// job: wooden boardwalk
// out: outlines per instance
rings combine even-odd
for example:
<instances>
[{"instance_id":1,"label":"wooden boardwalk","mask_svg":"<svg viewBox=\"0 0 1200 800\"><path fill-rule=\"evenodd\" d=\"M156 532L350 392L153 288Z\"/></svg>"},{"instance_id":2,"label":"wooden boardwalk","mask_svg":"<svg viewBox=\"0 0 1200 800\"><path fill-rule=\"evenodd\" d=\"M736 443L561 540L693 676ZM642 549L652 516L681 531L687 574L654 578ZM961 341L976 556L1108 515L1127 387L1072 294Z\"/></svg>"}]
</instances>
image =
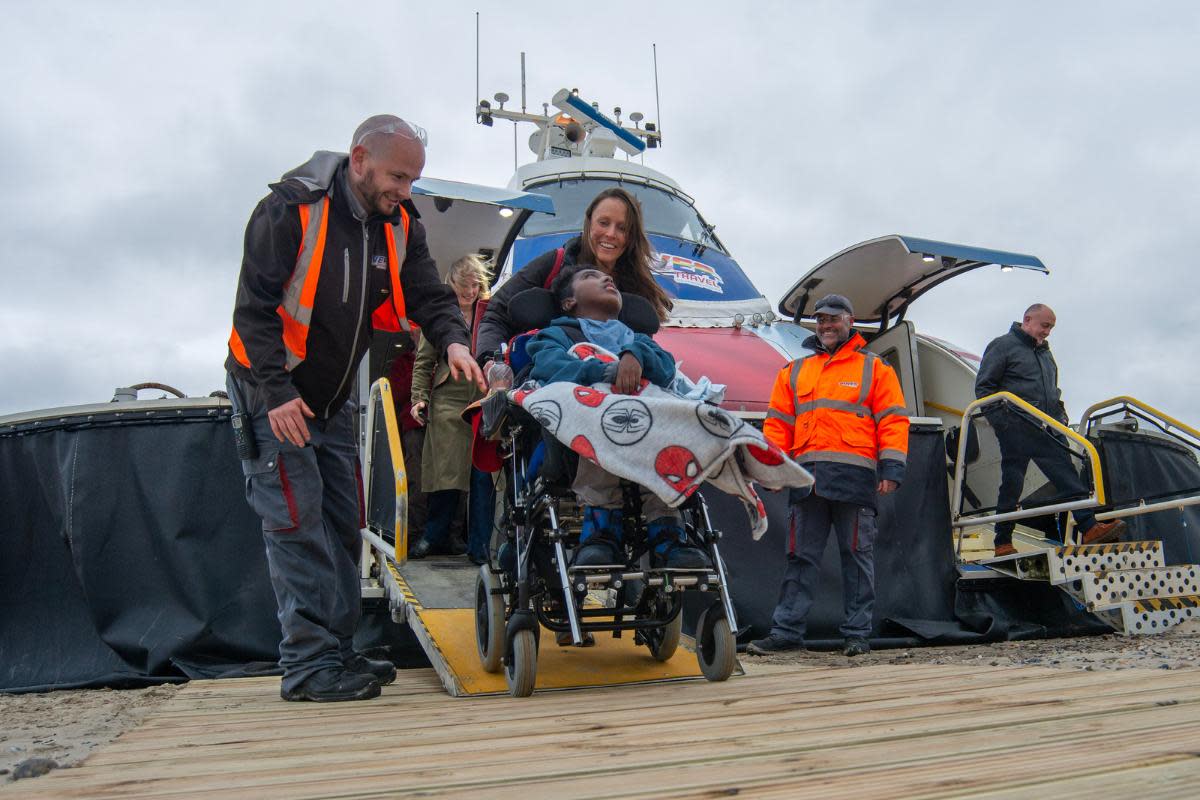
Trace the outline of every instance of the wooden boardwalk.
<instances>
[{"instance_id":1,"label":"wooden boardwalk","mask_svg":"<svg viewBox=\"0 0 1200 800\"><path fill-rule=\"evenodd\" d=\"M542 693L521 701L506 697L450 698L431 669L405 671L378 701L326 705L280 702L277 678L192 682L144 723L91 755L81 766L0 788L0 798L285 798L468 797L475 798L726 797L832 798L959 797L1009 798L1196 797L1200 770L1200 670L1071 671L1042 668L878 664L842 670L749 665L750 673L723 684L689 682Z\"/></svg>"}]
</instances>

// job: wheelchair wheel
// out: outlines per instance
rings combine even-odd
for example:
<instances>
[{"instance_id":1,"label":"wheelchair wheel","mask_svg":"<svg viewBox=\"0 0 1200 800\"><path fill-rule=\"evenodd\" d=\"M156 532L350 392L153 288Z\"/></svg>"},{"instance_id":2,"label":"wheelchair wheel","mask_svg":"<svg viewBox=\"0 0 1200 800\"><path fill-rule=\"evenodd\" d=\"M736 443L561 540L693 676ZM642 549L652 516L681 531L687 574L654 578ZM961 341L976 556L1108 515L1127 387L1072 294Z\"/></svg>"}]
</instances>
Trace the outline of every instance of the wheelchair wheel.
<instances>
[{"instance_id":1,"label":"wheelchair wheel","mask_svg":"<svg viewBox=\"0 0 1200 800\"><path fill-rule=\"evenodd\" d=\"M499 579L486 564L481 566L476 583L476 597L475 622L477 649L484 671L491 673L499 672L502 665L505 643L505 610L503 596L494 594L492 590L499 587Z\"/></svg>"},{"instance_id":2,"label":"wheelchair wheel","mask_svg":"<svg viewBox=\"0 0 1200 800\"><path fill-rule=\"evenodd\" d=\"M683 617L682 611L672 621L661 627L648 630L644 634L646 642L652 656L656 661L664 662L670 659L676 651L681 637ZM656 604L655 613L665 612L661 605Z\"/></svg>"},{"instance_id":3,"label":"wheelchair wheel","mask_svg":"<svg viewBox=\"0 0 1200 800\"><path fill-rule=\"evenodd\" d=\"M719 603L712 606L699 616L696 631L696 654L701 671L707 680L716 682L728 680L736 664L736 641L723 610Z\"/></svg>"},{"instance_id":4,"label":"wheelchair wheel","mask_svg":"<svg viewBox=\"0 0 1200 800\"><path fill-rule=\"evenodd\" d=\"M535 684L537 664L537 644L533 631L524 629L516 632L512 639L510 657L505 666L505 675L510 694L514 697L526 697L532 694Z\"/></svg>"}]
</instances>

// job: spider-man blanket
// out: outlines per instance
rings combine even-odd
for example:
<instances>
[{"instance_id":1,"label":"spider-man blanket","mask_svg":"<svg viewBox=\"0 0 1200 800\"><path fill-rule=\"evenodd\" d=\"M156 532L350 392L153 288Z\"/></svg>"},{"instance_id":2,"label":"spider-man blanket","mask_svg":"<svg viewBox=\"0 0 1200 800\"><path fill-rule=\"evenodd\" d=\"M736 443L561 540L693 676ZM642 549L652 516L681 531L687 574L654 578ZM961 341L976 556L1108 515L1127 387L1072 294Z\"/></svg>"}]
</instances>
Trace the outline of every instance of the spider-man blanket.
<instances>
[{"instance_id":1,"label":"spider-man blanket","mask_svg":"<svg viewBox=\"0 0 1200 800\"><path fill-rule=\"evenodd\" d=\"M612 394L610 383L598 383L589 387L563 381L539 387L532 382L510 392L510 396L561 442L609 472L653 491L671 508L680 505L705 481L743 501L750 519L753 539L760 539L768 525L765 508L750 482L769 488L806 487L814 483L811 475L766 439L760 431L719 407L686 399L644 382L638 395ZM614 360L612 355L595 345L581 342L571 349L572 355Z\"/></svg>"}]
</instances>

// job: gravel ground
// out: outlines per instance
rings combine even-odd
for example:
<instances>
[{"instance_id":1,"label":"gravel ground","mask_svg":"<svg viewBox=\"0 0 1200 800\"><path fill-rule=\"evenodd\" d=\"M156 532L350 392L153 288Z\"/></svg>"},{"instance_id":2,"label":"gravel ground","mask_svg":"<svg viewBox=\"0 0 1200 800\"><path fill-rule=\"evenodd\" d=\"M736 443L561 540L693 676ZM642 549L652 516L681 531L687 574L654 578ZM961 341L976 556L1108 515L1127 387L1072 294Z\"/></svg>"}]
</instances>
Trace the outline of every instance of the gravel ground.
<instances>
[{"instance_id":1,"label":"gravel ground","mask_svg":"<svg viewBox=\"0 0 1200 800\"><path fill-rule=\"evenodd\" d=\"M166 685L138 690L85 690L19 695L0 694L0 789L19 774L31 777L43 773L52 761L58 769L75 766L92 751L138 725L144 718L175 695L179 686ZM740 656L751 671L755 663L793 664L831 668L852 668L882 664L950 664L1027 665L1076 670L1111 670L1133 668L1179 669L1200 667L1200 621L1187 623L1155 637L1131 638L1114 635L963 646L882 650L850 660L834 652L802 652L766 657Z\"/></svg>"},{"instance_id":2,"label":"gravel ground","mask_svg":"<svg viewBox=\"0 0 1200 800\"><path fill-rule=\"evenodd\" d=\"M784 663L832 668L849 668L882 664L964 664L983 663L993 666L1024 665L1093 671L1138 668L1178 669L1200 667L1200 621L1191 621L1152 637L1126 637L1116 635L1006 642L978 645L879 650L850 660L837 652L798 652L769 656L740 655L743 662Z\"/></svg>"}]
</instances>

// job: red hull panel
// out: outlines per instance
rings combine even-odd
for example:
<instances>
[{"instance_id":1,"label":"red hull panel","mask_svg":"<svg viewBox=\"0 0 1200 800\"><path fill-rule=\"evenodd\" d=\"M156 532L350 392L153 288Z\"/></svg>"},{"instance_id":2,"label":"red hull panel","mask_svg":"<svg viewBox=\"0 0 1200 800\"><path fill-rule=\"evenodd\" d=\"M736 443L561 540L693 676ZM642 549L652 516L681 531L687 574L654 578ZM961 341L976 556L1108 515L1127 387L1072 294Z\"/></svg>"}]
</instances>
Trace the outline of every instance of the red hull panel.
<instances>
[{"instance_id":1,"label":"red hull panel","mask_svg":"<svg viewBox=\"0 0 1200 800\"><path fill-rule=\"evenodd\" d=\"M656 341L682 364L681 370L693 380L706 376L715 383L727 384L724 407L732 411L766 412L776 374L788 362L775 348L752 332L733 328L667 328L661 329L655 336Z\"/></svg>"}]
</instances>

